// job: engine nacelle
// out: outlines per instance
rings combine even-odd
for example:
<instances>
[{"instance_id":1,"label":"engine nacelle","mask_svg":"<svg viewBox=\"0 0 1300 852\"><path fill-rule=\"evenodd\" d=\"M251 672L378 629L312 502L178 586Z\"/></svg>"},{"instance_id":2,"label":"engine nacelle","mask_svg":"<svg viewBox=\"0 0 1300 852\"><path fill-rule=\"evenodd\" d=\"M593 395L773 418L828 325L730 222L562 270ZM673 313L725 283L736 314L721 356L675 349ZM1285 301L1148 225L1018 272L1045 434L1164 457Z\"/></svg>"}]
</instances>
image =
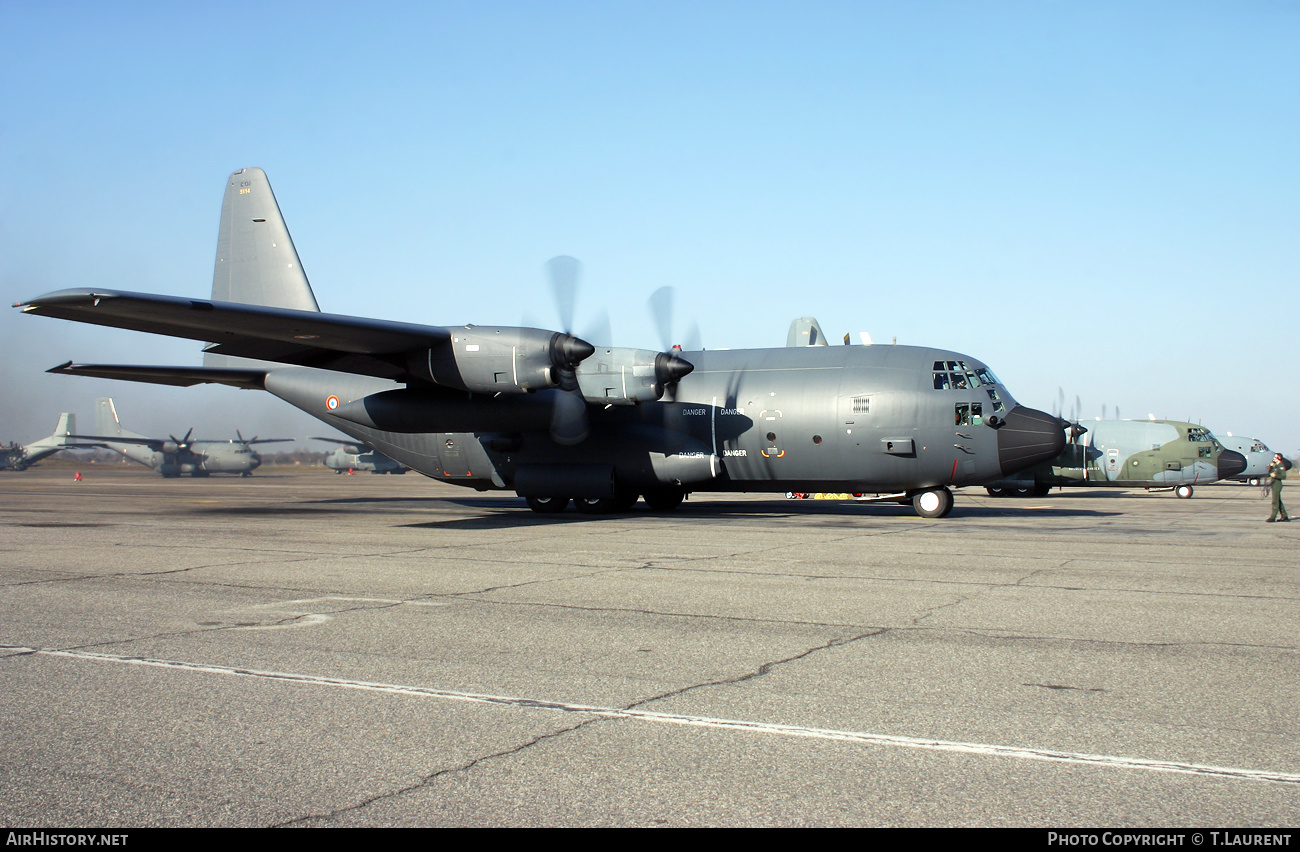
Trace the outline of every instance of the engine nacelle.
<instances>
[{"instance_id":1,"label":"engine nacelle","mask_svg":"<svg viewBox=\"0 0 1300 852\"><path fill-rule=\"evenodd\" d=\"M694 366L675 355L647 350L624 348L601 348L581 362L576 371L577 381L583 397L590 403L612 405L630 405L658 400L663 396L666 385L688 374Z\"/></svg>"},{"instance_id":2,"label":"engine nacelle","mask_svg":"<svg viewBox=\"0 0 1300 852\"><path fill-rule=\"evenodd\" d=\"M500 393L518 394L559 386L561 367L578 363L593 351L591 345L573 336L557 332L528 328L466 326L451 330L451 340L437 347L408 355L406 367L414 377L446 387L492 395Z\"/></svg>"}]
</instances>

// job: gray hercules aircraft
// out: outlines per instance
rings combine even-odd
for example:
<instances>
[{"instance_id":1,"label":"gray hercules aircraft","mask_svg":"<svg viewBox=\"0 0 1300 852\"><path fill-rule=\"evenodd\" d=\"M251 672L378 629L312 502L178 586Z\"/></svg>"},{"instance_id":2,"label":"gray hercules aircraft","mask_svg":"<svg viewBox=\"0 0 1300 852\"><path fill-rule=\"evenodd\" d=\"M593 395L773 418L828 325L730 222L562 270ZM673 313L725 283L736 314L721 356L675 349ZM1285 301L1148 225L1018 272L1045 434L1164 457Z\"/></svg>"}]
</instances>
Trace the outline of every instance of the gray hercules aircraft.
<instances>
[{"instance_id":1,"label":"gray hercules aircraft","mask_svg":"<svg viewBox=\"0 0 1300 852\"><path fill-rule=\"evenodd\" d=\"M72 437L75 430L75 414L61 412L55 432L50 436L26 445L11 444L8 448L0 448L0 470L22 471L53 454L66 449L83 448L98 446L94 444L77 443Z\"/></svg>"},{"instance_id":2,"label":"gray hercules aircraft","mask_svg":"<svg viewBox=\"0 0 1300 852\"><path fill-rule=\"evenodd\" d=\"M1267 474L1274 452L1258 439L1238 437L1228 433L1225 437L1215 436L1226 449L1241 453L1246 460L1246 468L1231 479L1255 486L1260 485Z\"/></svg>"},{"instance_id":3,"label":"gray hercules aircraft","mask_svg":"<svg viewBox=\"0 0 1300 852\"><path fill-rule=\"evenodd\" d=\"M428 477L476 489L515 491L537 512L562 511L572 499L583 512L626 510L640 497L654 510L674 509L689 491L874 493L878 499L912 504L923 517L944 517L953 506L950 487L986 483L1056 456L1065 444L1059 418L1018 404L984 363L958 352L906 346L818 346L689 352L596 347L570 333L530 328L462 325L443 327L321 313L264 172L252 167L231 174L225 191L211 298L176 297L94 289L63 290L16 305L26 313L205 341L203 367L64 364L50 371L185 386L208 382L269 392Z\"/></svg>"},{"instance_id":4,"label":"gray hercules aircraft","mask_svg":"<svg viewBox=\"0 0 1300 852\"><path fill-rule=\"evenodd\" d=\"M112 398L96 399L95 426L99 434L92 436L73 436L79 439L93 441L134 461L158 471L163 477L172 478L187 474L193 477L205 477L215 473L248 476L261 464L261 458L250 446L254 444L289 441L294 439L244 439L237 431L238 440L218 441L191 440L192 428L180 439L170 436L166 439L149 438L122 428Z\"/></svg>"},{"instance_id":5,"label":"gray hercules aircraft","mask_svg":"<svg viewBox=\"0 0 1300 852\"><path fill-rule=\"evenodd\" d=\"M987 490L993 496L1026 495L1044 496L1053 487L1145 488L1151 490L1173 490L1178 497L1191 498L1195 484L1207 484L1239 474L1246 466L1246 458L1240 453L1225 449L1207 429L1191 423L1176 421L1099 420L1089 424L1069 424L1070 442L1060 455L1012 476L987 484Z\"/></svg>"},{"instance_id":6,"label":"gray hercules aircraft","mask_svg":"<svg viewBox=\"0 0 1300 852\"><path fill-rule=\"evenodd\" d=\"M378 474L405 474L408 468L382 454L362 442L320 437L314 437L310 440L315 440L342 445L324 458L324 465L339 474L351 471L367 471Z\"/></svg>"}]
</instances>

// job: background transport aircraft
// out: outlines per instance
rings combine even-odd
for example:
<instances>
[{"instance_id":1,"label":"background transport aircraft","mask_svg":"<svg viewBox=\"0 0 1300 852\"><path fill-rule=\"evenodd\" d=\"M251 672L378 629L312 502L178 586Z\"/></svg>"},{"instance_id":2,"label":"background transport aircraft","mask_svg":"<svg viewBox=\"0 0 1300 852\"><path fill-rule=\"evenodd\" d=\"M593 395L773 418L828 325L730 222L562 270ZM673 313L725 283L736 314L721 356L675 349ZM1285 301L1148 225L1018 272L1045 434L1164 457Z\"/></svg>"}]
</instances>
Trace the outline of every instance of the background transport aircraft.
<instances>
[{"instance_id":1,"label":"background transport aircraft","mask_svg":"<svg viewBox=\"0 0 1300 852\"><path fill-rule=\"evenodd\" d=\"M989 482L1056 456L1065 444L1060 418L1020 405L984 363L953 351L905 346L793 346L769 349L692 351L596 347L570 333L570 313L563 331L471 325L443 327L321 313L264 172L247 167L227 179L210 300L82 288L48 294L19 305L27 313L205 341L204 367L64 364L50 371L185 386L206 382L267 391L430 478L477 489L515 491L537 512L561 511L573 500L580 510L595 513L627 509L641 497L656 511L678 507L687 491L862 492L890 502L910 501L922 517L943 517L953 508L951 487ZM561 303L570 302L577 275L562 278L550 264Z\"/></svg>"},{"instance_id":2,"label":"background transport aircraft","mask_svg":"<svg viewBox=\"0 0 1300 852\"><path fill-rule=\"evenodd\" d=\"M988 493L996 496L1013 495L1043 496L1054 487L1111 487L1174 490L1178 497L1192 497L1194 484L1206 484L1238 475L1246 468L1246 459L1241 453L1224 448L1208 429L1188 422L1164 420L1097 420L1084 427L1081 423L1069 425L1070 441L1060 455L1012 476L987 484Z\"/></svg>"},{"instance_id":3,"label":"background transport aircraft","mask_svg":"<svg viewBox=\"0 0 1300 852\"><path fill-rule=\"evenodd\" d=\"M26 445L11 444L8 448L0 448L0 470L22 471L53 454L67 449L84 448L99 446L94 444L78 443L70 439L76 431L74 413L65 412L60 414L55 432L51 435Z\"/></svg>"},{"instance_id":4,"label":"background transport aircraft","mask_svg":"<svg viewBox=\"0 0 1300 852\"><path fill-rule=\"evenodd\" d=\"M405 474L408 468L361 442L322 437L314 437L311 439L341 445L325 457L324 465L340 474L350 471L366 471L379 474Z\"/></svg>"},{"instance_id":5,"label":"background transport aircraft","mask_svg":"<svg viewBox=\"0 0 1300 852\"><path fill-rule=\"evenodd\" d=\"M1246 461L1246 468L1231 479L1259 486L1268 473L1268 468L1275 452L1258 439L1234 436L1230 433L1225 436L1215 436L1225 448L1242 454Z\"/></svg>"},{"instance_id":6,"label":"background transport aircraft","mask_svg":"<svg viewBox=\"0 0 1300 852\"><path fill-rule=\"evenodd\" d=\"M187 474L193 477L205 477L215 473L248 476L261 464L262 459L251 447L256 444L290 441L294 439L244 439L237 431L238 439L223 441L191 440L193 427L180 439L170 435L167 439L149 438L122 428L112 398L96 399L95 417L97 436L73 436L90 441L119 453L129 459L158 471L163 477L172 478Z\"/></svg>"}]
</instances>

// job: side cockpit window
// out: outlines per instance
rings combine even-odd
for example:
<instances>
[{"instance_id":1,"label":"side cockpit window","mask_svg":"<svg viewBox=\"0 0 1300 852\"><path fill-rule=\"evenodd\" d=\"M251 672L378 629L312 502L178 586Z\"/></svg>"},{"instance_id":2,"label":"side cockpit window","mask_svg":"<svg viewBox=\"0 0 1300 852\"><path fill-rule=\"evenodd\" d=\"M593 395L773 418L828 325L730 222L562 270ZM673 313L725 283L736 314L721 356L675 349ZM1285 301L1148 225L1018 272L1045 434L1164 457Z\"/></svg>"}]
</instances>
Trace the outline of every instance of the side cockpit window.
<instances>
[{"instance_id":1,"label":"side cockpit window","mask_svg":"<svg viewBox=\"0 0 1300 852\"><path fill-rule=\"evenodd\" d=\"M982 403L959 403L955 405L955 426L977 426L982 424Z\"/></svg>"}]
</instances>

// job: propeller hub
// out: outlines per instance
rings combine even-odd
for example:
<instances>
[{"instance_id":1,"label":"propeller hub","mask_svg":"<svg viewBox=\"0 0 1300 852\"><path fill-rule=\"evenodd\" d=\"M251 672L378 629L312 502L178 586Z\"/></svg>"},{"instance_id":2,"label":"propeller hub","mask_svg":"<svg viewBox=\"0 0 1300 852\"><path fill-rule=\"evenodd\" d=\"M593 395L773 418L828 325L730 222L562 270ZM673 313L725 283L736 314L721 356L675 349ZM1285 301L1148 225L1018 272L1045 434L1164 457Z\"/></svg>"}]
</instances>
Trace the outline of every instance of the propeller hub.
<instances>
[{"instance_id":1,"label":"propeller hub","mask_svg":"<svg viewBox=\"0 0 1300 852\"><path fill-rule=\"evenodd\" d=\"M662 384L670 384L678 381L694 370L694 365L677 355L664 352L660 352L656 357L655 363L656 379Z\"/></svg>"},{"instance_id":2,"label":"propeller hub","mask_svg":"<svg viewBox=\"0 0 1300 852\"><path fill-rule=\"evenodd\" d=\"M551 340L550 353L552 362L556 367L572 369L595 352L595 346L571 334L556 333Z\"/></svg>"}]
</instances>

